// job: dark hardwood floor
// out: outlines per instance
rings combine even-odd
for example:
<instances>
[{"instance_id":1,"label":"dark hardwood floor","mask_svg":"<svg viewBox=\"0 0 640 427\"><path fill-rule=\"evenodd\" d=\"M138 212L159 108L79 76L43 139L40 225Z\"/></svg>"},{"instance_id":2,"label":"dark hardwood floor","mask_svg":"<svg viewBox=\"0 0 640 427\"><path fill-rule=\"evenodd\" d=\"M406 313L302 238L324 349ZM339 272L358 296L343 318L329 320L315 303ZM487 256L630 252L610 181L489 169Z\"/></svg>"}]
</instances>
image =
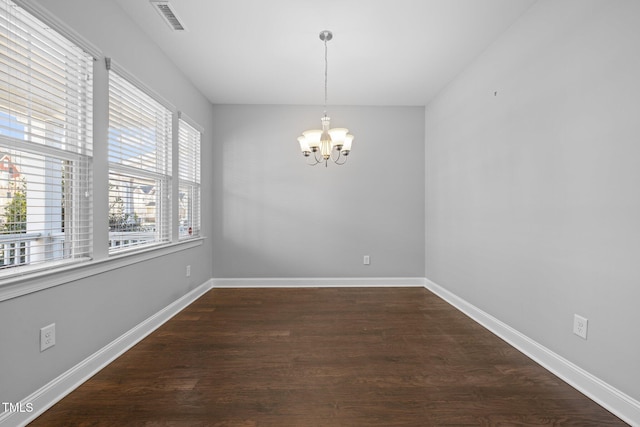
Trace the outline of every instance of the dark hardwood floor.
<instances>
[{"instance_id":1,"label":"dark hardwood floor","mask_svg":"<svg viewBox=\"0 0 640 427\"><path fill-rule=\"evenodd\" d=\"M318 289L213 289L35 420L30 427L47 426L279 426L527 426L545 425L590 426L627 425L425 289L417 288L322 288Z\"/></svg>"}]
</instances>

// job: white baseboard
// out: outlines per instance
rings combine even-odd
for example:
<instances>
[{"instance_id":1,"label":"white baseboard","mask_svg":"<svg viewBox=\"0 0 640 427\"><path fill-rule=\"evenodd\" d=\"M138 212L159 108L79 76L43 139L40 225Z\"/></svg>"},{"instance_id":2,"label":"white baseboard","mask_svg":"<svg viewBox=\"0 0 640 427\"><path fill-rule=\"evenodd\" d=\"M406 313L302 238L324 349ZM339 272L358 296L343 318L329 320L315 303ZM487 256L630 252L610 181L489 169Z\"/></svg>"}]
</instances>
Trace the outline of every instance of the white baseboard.
<instances>
[{"instance_id":1,"label":"white baseboard","mask_svg":"<svg viewBox=\"0 0 640 427\"><path fill-rule=\"evenodd\" d=\"M425 279L426 283L425 287L455 307L493 333L517 349L573 387L624 421L633 426L640 426L640 402L620 391L516 330L428 279Z\"/></svg>"},{"instance_id":2,"label":"white baseboard","mask_svg":"<svg viewBox=\"0 0 640 427\"><path fill-rule=\"evenodd\" d=\"M305 287L424 287L427 280L423 277L377 277L373 278L213 278L213 288L282 288Z\"/></svg>"},{"instance_id":3,"label":"white baseboard","mask_svg":"<svg viewBox=\"0 0 640 427\"><path fill-rule=\"evenodd\" d=\"M6 412L0 416L0 427L25 426L79 386L96 373L132 347L205 293L212 288L214 280L210 279L133 328L78 364L22 400L20 404L22 408L33 408L33 412Z\"/></svg>"}]
</instances>

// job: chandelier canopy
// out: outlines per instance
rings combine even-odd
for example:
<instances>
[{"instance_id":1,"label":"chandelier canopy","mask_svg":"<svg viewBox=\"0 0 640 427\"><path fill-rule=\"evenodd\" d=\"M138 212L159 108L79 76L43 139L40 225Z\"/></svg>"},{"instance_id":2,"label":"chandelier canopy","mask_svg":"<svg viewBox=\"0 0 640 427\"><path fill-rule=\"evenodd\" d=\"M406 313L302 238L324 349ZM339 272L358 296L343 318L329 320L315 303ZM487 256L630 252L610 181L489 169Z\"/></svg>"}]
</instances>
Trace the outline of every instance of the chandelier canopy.
<instances>
[{"instance_id":1,"label":"chandelier canopy","mask_svg":"<svg viewBox=\"0 0 640 427\"><path fill-rule=\"evenodd\" d=\"M324 114L321 119L322 129L315 129L303 131L301 136L297 138L303 155L312 161L307 163L312 166L323 163L327 166L330 159L336 164L341 165L345 163L350 152L354 136L348 133L348 129L344 128L330 128L330 117L327 116L327 81L328 71L327 48L327 42L333 38L332 31L325 30L319 33L320 39L324 42L325 52L325 71L324 75L325 79L324 94Z\"/></svg>"}]
</instances>

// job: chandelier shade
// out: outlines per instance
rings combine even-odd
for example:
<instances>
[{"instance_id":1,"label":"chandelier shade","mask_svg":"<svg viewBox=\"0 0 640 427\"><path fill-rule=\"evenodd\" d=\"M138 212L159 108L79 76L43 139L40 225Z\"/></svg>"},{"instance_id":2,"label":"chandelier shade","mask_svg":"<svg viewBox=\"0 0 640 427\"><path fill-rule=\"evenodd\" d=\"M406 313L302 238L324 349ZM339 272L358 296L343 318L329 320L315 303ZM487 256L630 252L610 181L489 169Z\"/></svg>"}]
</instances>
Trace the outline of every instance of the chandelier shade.
<instances>
[{"instance_id":1,"label":"chandelier shade","mask_svg":"<svg viewBox=\"0 0 640 427\"><path fill-rule=\"evenodd\" d=\"M321 119L322 129L313 129L302 132L302 136L297 138L303 156L311 160L308 164L312 166L323 163L327 166L330 159L334 163L340 165L344 164L348 155L349 155L354 137L347 128L330 128L330 117L327 116L327 80L328 72L327 49L327 42L333 38L333 34L329 30L325 30L320 33L320 39L324 42L325 50L325 85L324 114Z\"/></svg>"}]
</instances>

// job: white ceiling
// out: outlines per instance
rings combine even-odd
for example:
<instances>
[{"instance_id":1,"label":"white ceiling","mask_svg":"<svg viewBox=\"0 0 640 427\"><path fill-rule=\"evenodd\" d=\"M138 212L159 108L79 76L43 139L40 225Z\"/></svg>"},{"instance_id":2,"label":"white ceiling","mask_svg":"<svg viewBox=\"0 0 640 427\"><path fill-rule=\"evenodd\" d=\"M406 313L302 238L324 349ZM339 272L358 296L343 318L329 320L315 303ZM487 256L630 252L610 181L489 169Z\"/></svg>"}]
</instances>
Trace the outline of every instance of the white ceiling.
<instances>
[{"instance_id":1,"label":"white ceiling","mask_svg":"<svg viewBox=\"0 0 640 427\"><path fill-rule=\"evenodd\" d=\"M324 44L319 38L320 30L329 29L335 36L328 44L328 105L394 105L423 106L529 8L536 0L253 0L170 0L171 6L187 29L183 32L172 32L147 0L117 0L126 13L151 37L205 95L214 104L282 104L321 105L324 101Z\"/></svg>"}]
</instances>

